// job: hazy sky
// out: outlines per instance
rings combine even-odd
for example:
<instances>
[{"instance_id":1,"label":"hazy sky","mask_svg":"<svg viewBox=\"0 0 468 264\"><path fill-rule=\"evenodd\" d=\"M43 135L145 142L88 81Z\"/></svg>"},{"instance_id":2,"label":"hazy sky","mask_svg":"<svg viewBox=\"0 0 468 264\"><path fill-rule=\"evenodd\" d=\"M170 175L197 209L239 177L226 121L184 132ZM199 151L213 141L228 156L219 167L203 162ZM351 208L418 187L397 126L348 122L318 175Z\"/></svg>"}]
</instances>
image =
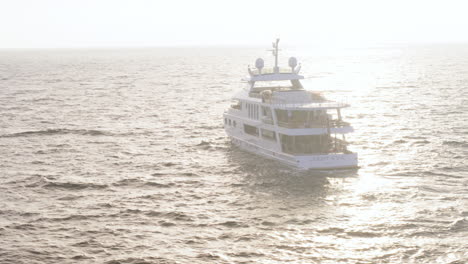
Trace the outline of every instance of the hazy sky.
<instances>
[{"instance_id":1,"label":"hazy sky","mask_svg":"<svg viewBox=\"0 0 468 264\"><path fill-rule=\"evenodd\" d=\"M393 42L468 42L468 1L394 0L385 1L373 0L311 0L307 1L291 0L274 1L252 0L234 0L230 1L200 0L187 1L177 0L0 0L0 48L61 47L141 46L200 45L267 45L278 36L290 43L328 45L362 45Z\"/></svg>"}]
</instances>

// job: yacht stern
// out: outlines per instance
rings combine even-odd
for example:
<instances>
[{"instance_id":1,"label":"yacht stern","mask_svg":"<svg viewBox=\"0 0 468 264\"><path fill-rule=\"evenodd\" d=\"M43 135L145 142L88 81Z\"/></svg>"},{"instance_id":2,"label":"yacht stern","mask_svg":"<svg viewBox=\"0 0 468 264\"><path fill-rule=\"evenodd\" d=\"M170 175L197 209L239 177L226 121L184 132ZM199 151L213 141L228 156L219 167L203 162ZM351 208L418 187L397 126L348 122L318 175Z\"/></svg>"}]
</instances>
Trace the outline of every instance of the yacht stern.
<instances>
[{"instance_id":1,"label":"yacht stern","mask_svg":"<svg viewBox=\"0 0 468 264\"><path fill-rule=\"evenodd\" d=\"M331 154L315 155L299 156L295 156L297 164L300 168L307 169L341 169L354 168L358 168L358 157L357 153L349 153L347 154Z\"/></svg>"}]
</instances>

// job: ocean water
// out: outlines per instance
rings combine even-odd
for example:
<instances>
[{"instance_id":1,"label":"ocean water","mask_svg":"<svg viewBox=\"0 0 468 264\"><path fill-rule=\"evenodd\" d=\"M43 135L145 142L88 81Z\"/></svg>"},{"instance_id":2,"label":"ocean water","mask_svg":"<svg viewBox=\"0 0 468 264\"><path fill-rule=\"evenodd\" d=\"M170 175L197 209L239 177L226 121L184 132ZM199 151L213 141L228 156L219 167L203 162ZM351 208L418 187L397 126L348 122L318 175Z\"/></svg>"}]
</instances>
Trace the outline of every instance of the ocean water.
<instances>
[{"instance_id":1,"label":"ocean water","mask_svg":"<svg viewBox=\"0 0 468 264\"><path fill-rule=\"evenodd\" d=\"M232 94L242 86L241 79L258 56L264 56L267 65L273 60L263 48L177 48L66 50L0 50L0 263L393 263L468 263L468 45L455 45L386 46L356 49L283 48L281 64L294 54L302 64L303 84L308 89L322 92L326 98L349 102L352 106L344 111L344 118L354 125L356 132L348 136L350 149L359 153L360 170L319 172L299 171L242 151L231 145L223 129L222 113L229 105Z\"/></svg>"}]
</instances>

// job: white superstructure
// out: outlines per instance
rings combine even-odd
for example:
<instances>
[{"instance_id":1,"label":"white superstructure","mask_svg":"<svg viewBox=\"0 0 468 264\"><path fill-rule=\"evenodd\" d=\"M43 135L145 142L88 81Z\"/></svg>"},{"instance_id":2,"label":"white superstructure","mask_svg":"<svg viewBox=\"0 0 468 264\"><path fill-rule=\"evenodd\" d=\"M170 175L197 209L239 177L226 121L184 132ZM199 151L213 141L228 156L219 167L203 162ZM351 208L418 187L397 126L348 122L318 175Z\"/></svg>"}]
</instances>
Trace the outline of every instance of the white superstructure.
<instances>
[{"instance_id":1,"label":"white superstructure","mask_svg":"<svg viewBox=\"0 0 468 264\"><path fill-rule=\"evenodd\" d=\"M224 114L224 126L233 143L246 150L266 157L278 160L290 165L305 169L319 169L352 168L357 167L357 154L348 150L344 135L354 131L350 124L342 120L341 109L350 106L346 104L328 101L319 94L314 92L305 90L300 82L304 77L299 75L300 67L294 57L289 58L289 68L283 69L278 67L278 46L279 38L273 45L273 54L275 58L275 66L271 69L265 69L263 59L256 59L256 69L248 69L250 75L244 80L249 84L247 88L234 96L232 105Z\"/></svg>"}]
</instances>

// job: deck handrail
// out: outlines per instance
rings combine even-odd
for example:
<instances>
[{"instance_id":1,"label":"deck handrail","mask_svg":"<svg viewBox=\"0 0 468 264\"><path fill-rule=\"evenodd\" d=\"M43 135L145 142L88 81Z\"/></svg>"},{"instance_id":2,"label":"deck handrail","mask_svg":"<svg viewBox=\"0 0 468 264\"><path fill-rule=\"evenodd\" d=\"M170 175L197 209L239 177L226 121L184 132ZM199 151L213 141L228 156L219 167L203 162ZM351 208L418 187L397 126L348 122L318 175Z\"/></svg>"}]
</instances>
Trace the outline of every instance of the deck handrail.
<instances>
[{"instance_id":1,"label":"deck handrail","mask_svg":"<svg viewBox=\"0 0 468 264\"><path fill-rule=\"evenodd\" d=\"M274 68L263 68L260 73L258 69L251 69L251 73L254 75L272 74L279 73L296 73L290 68L286 68L282 67L284 68L279 68L279 71L277 72L274 71Z\"/></svg>"},{"instance_id":2,"label":"deck handrail","mask_svg":"<svg viewBox=\"0 0 468 264\"><path fill-rule=\"evenodd\" d=\"M328 127L333 128L337 128L341 127L350 126L350 123L340 120L330 120L329 124L325 119L325 121L313 122L309 123L305 122L291 122L278 121L278 126L288 128L326 128Z\"/></svg>"},{"instance_id":3,"label":"deck handrail","mask_svg":"<svg viewBox=\"0 0 468 264\"><path fill-rule=\"evenodd\" d=\"M345 107L349 106L348 104L339 102L330 102L332 101L324 102L313 102L307 101L301 102L289 103L281 102L282 100L277 99L273 99L272 98L271 103L274 107L293 108L308 108L306 107L314 108L318 108L327 107L331 108L340 107Z\"/></svg>"}]
</instances>

